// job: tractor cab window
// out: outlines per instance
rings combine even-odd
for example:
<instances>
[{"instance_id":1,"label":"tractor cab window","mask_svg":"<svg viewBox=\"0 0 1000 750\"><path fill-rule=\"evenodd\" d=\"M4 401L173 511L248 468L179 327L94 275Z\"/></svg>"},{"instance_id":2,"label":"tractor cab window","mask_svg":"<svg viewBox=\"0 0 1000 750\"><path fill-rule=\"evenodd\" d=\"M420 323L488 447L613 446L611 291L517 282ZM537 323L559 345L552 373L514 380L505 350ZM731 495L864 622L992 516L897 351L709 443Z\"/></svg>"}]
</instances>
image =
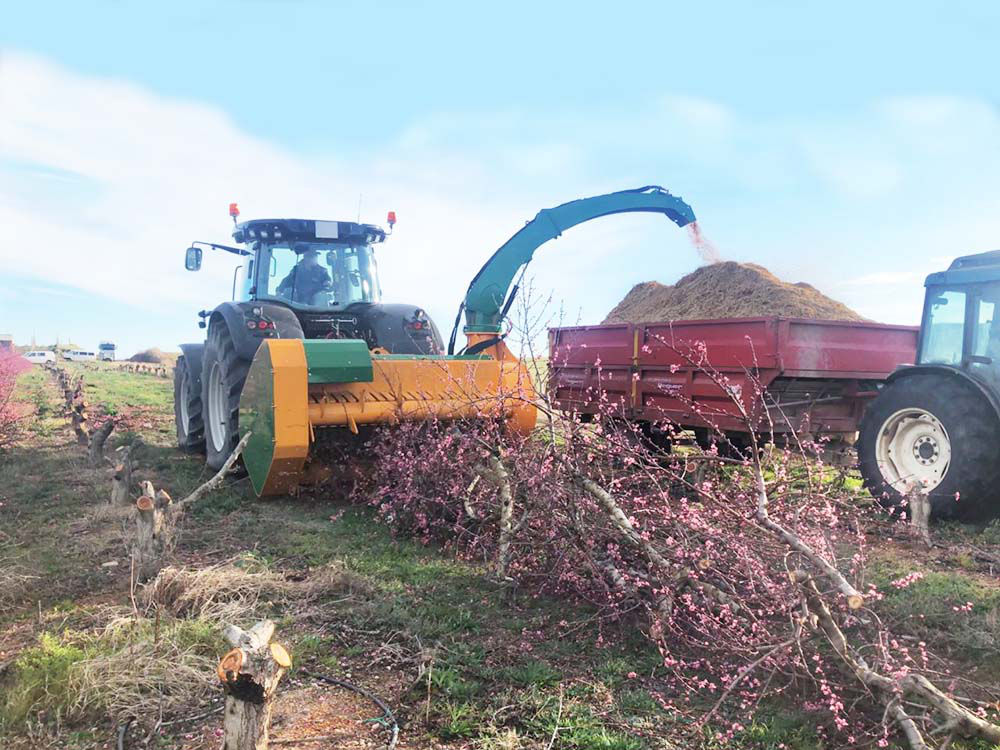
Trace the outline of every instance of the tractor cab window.
<instances>
[{"instance_id":1,"label":"tractor cab window","mask_svg":"<svg viewBox=\"0 0 1000 750\"><path fill-rule=\"evenodd\" d=\"M269 246L261 251L258 272L258 297L282 299L298 307L325 309L340 308L359 302L377 302L381 297L373 251L367 245L353 246L328 243L303 242L282 246Z\"/></svg>"},{"instance_id":2,"label":"tractor cab window","mask_svg":"<svg viewBox=\"0 0 1000 750\"><path fill-rule=\"evenodd\" d=\"M958 290L929 290L923 329L923 340L919 360L920 364L939 364L961 366L965 326L966 292Z\"/></svg>"},{"instance_id":3,"label":"tractor cab window","mask_svg":"<svg viewBox=\"0 0 1000 750\"><path fill-rule=\"evenodd\" d=\"M973 326L971 345L970 370L992 381L1000 380L1000 284L984 284L975 290L973 298L972 320Z\"/></svg>"}]
</instances>

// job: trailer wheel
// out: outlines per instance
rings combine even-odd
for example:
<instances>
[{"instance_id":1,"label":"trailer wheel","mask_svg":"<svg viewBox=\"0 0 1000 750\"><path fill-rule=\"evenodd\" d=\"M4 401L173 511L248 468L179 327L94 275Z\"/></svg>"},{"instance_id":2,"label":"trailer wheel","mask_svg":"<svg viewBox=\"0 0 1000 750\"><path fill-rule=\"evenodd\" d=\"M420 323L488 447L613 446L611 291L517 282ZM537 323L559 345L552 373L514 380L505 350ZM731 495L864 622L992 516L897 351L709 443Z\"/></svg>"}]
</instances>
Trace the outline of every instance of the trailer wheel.
<instances>
[{"instance_id":1,"label":"trailer wheel","mask_svg":"<svg viewBox=\"0 0 1000 750\"><path fill-rule=\"evenodd\" d=\"M876 499L888 508L898 506L911 486L920 482L929 492L933 516L937 518L972 517L996 514L997 482L1000 475L1000 425L993 410L980 394L950 376L912 375L888 384L867 409L860 427L858 445L859 468L867 488Z\"/></svg>"},{"instance_id":2,"label":"trailer wheel","mask_svg":"<svg viewBox=\"0 0 1000 750\"><path fill-rule=\"evenodd\" d=\"M238 443L238 410L240 397L250 364L238 357L230 333L223 322L211 326L209 335L204 351L202 377L202 401L204 410L206 461L211 468L220 469Z\"/></svg>"},{"instance_id":3,"label":"trailer wheel","mask_svg":"<svg viewBox=\"0 0 1000 750\"><path fill-rule=\"evenodd\" d=\"M174 371L174 405L177 440L180 449L193 452L205 451L205 432L204 427L201 389L195 387L196 380L190 369L186 358L182 355L178 358Z\"/></svg>"}]
</instances>

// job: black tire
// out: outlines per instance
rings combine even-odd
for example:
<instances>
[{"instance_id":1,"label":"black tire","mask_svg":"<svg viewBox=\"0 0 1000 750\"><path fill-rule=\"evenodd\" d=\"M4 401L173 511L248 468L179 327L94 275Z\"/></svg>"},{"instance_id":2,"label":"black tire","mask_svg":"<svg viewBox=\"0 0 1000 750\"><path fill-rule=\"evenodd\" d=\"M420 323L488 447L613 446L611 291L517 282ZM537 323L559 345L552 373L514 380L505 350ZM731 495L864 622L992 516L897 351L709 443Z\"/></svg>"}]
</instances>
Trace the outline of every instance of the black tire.
<instances>
[{"instance_id":1,"label":"black tire","mask_svg":"<svg viewBox=\"0 0 1000 750\"><path fill-rule=\"evenodd\" d=\"M867 489L885 507L896 507L903 501L906 487L893 486L878 465L878 438L894 416L907 409L920 409L937 419L947 434L950 457L938 484L929 493L932 516L936 518L974 518L996 515L1000 508L997 480L1000 476L1000 424L992 407L974 387L950 375L920 374L902 378L886 386L868 407L861 423L857 447L860 471ZM935 443L923 460L936 461ZM914 456L919 448L915 441L913 448Z\"/></svg>"},{"instance_id":2,"label":"black tire","mask_svg":"<svg viewBox=\"0 0 1000 750\"><path fill-rule=\"evenodd\" d=\"M190 369L185 356L179 356L174 371L174 405L177 440L180 449L191 452L205 452L205 440L201 388L196 386L197 379Z\"/></svg>"},{"instance_id":3,"label":"black tire","mask_svg":"<svg viewBox=\"0 0 1000 750\"><path fill-rule=\"evenodd\" d=\"M251 363L238 357L230 333L224 322L212 323L204 351L201 385L205 430L206 462L211 468L220 469L238 443L238 412L240 396ZM221 411L222 417L217 425L213 423L212 389L213 371L217 366L221 384Z\"/></svg>"}]
</instances>

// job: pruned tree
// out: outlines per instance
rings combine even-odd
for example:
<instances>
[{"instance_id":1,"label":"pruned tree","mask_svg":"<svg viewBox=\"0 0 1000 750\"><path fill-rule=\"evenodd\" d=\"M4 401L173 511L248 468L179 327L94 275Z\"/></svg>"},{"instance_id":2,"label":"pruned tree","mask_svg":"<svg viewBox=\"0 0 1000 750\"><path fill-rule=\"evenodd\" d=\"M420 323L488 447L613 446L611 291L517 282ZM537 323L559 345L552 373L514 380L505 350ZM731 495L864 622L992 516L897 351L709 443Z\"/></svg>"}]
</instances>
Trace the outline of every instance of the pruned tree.
<instances>
[{"instance_id":1,"label":"pruned tree","mask_svg":"<svg viewBox=\"0 0 1000 750\"><path fill-rule=\"evenodd\" d=\"M217 671L226 695L225 701L222 750L267 750L269 743L269 729L274 697L281 679L292 663L286 648L272 641L275 625L267 619L257 623L248 631L233 625L226 626L225 636L233 648L222 657Z\"/></svg>"}]
</instances>

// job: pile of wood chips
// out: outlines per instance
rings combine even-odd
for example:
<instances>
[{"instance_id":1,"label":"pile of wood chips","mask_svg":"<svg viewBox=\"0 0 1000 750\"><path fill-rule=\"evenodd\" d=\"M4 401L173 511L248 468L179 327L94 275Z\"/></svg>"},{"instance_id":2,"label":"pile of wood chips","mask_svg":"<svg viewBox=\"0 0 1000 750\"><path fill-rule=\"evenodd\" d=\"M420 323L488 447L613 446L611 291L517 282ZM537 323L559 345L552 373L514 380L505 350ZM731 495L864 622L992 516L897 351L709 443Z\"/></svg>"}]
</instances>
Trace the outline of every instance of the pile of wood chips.
<instances>
[{"instance_id":1,"label":"pile of wood chips","mask_svg":"<svg viewBox=\"0 0 1000 750\"><path fill-rule=\"evenodd\" d=\"M637 284L606 317L603 323L640 322L776 316L818 319L861 321L866 320L845 305L824 295L807 283L786 283L761 266L729 261L703 266L671 286L652 281Z\"/></svg>"}]
</instances>

